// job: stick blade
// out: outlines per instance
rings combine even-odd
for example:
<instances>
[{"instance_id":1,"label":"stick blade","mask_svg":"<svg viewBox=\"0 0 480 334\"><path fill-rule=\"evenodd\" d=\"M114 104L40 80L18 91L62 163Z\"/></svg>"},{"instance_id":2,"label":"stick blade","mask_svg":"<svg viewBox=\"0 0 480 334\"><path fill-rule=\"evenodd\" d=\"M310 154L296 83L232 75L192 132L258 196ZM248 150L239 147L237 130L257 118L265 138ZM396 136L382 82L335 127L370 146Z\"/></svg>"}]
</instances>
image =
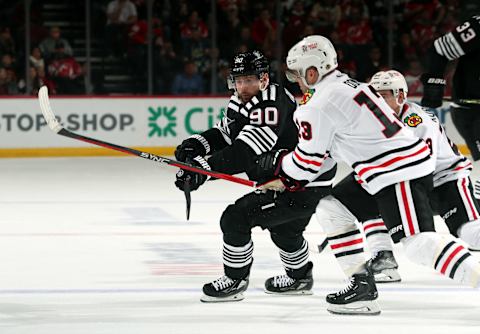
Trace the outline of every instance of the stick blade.
<instances>
[{"instance_id":1,"label":"stick blade","mask_svg":"<svg viewBox=\"0 0 480 334\"><path fill-rule=\"evenodd\" d=\"M40 108L45 119L47 123L51 130L57 133L63 129L63 128L58 121L55 116L51 108L49 101L48 90L47 86L43 86L39 89L38 96L39 101L40 105Z\"/></svg>"}]
</instances>

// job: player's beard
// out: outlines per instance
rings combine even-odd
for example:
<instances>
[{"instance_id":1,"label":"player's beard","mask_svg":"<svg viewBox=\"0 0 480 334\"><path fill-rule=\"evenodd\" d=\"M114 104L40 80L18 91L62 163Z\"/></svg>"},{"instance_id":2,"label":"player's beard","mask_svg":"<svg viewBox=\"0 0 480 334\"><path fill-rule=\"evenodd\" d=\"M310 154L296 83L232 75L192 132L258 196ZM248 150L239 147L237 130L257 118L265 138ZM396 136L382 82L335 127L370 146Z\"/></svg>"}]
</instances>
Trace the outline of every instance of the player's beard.
<instances>
[{"instance_id":1,"label":"player's beard","mask_svg":"<svg viewBox=\"0 0 480 334\"><path fill-rule=\"evenodd\" d=\"M253 96L254 95L252 95L248 93L242 93L244 94L240 94L240 99L242 102L244 104L250 101Z\"/></svg>"}]
</instances>

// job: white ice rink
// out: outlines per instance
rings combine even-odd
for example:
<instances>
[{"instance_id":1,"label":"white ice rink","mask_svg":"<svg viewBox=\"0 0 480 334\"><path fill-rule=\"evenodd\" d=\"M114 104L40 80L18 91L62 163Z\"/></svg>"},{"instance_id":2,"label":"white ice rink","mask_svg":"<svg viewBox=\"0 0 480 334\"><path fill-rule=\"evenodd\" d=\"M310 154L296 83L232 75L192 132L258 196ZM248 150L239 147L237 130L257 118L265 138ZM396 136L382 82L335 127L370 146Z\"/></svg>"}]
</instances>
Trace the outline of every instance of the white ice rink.
<instances>
[{"instance_id":1,"label":"white ice rink","mask_svg":"<svg viewBox=\"0 0 480 334\"><path fill-rule=\"evenodd\" d=\"M250 286L243 301L234 303L204 304L199 301L202 285L222 274L221 255L222 239L218 222L223 208L250 189L222 181L211 182L192 194L193 199L191 220L186 223L184 196L173 186L174 169L136 158L49 158L45 159L0 159L0 334L76 334L107 333L111 334L224 333L371 333L385 334L408 333L480 333L480 291L462 287L428 269L409 263L403 255L401 248L396 247L403 283L379 286L382 315L375 317L334 316L326 311L325 295L345 286L342 274L329 250L317 254L315 245L325 237L315 219L309 225L306 235L311 247L311 258L314 263L315 292L313 296L289 297L265 295L262 284L266 278L283 272L278 254L266 231L255 229L253 235L255 247Z\"/></svg>"}]
</instances>

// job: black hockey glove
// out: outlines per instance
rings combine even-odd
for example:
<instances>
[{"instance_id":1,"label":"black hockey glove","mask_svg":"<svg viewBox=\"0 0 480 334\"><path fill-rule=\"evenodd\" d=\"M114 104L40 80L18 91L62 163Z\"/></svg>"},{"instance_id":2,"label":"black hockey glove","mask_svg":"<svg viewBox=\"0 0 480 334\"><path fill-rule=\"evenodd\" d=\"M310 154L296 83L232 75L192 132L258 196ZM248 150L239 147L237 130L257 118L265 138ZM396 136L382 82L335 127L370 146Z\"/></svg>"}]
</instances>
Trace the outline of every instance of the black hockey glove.
<instances>
[{"instance_id":1,"label":"black hockey glove","mask_svg":"<svg viewBox=\"0 0 480 334\"><path fill-rule=\"evenodd\" d=\"M186 181L189 183L190 191L194 191L198 189L205 181L209 179L209 176L181 169L176 173L176 179L175 183L176 187L183 191L185 190ZM191 160L189 160L186 162L204 169L211 170L211 169L208 163L202 156L197 156Z\"/></svg>"},{"instance_id":2,"label":"black hockey glove","mask_svg":"<svg viewBox=\"0 0 480 334\"><path fill-rule=\"evenodd\" d=\"M282 170L281 166L284 156L288 154L288 150L283 150L271 151L263 154L259 156L256 162L257 168L257 174L263 182L267 185L268 181L276 178L281 180L286 190L291 191L296 191L302 189L309 182L296 180L290 177ZM266 186L265 188L267 189L270 187Z\"/></svg>"},{"instance_id":3,"label":"black hockey glove","mask_svg":"<svg viewBox=\"0 0 480 334\"><path fill-rule=\"evenodd\" d=\"M432 75L426 73L422 75L421 80L423 84L423 96L421 102L422 106L432 108L437 108L441 106L444 94L444 90L446 85L446 80L440 77Z\"/></svg>"},{"instance_id":4,"label":"black hockey glove","mask_svg":"<svg viewBox=\"0 0 480 334\"><path fill-rule=\"evenodd\" d=\"M191 160L198 156L205 157L210 151L210 146L207 140L203 136L199 135L193 135L182 142L175 150L174 154L177 160L181 162L186 162L188 158Z\"/></svg>"}]
</instances>

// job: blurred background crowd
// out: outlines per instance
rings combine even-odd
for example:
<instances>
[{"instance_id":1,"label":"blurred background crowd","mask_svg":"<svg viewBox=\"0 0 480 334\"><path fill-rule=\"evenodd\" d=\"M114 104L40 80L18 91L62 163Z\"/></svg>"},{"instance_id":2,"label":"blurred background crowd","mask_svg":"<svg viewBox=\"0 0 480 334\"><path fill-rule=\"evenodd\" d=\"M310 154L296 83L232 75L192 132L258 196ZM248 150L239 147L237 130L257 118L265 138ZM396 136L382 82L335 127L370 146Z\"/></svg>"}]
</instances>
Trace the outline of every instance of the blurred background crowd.
<instances>
[{"instance_id":1,"label":"blurred background crowd","mask_svg":"<svg viewBox=\"0 0 480 334\"><path fill-rule=\"evenodd\" d=\"M453 28L467 16L477 1L447 0L259 0L95 0L73 1L47 0L0 0L0 95L36 94L40 86L47 85L52 94L112 94L217 95L228 94L226 81L232 56L239 51L259 49L270 59L273 80L289 86L283 74L286 54L291 46L306 35L320 34L329 38L337 48L339 69L361 81L368 80L373 73L384 68L394 68L403 72L409 85L410 95L419 95L423 91L419 78L423 70L426 50L434 39Z\"/></svg>"}]
</instances>

